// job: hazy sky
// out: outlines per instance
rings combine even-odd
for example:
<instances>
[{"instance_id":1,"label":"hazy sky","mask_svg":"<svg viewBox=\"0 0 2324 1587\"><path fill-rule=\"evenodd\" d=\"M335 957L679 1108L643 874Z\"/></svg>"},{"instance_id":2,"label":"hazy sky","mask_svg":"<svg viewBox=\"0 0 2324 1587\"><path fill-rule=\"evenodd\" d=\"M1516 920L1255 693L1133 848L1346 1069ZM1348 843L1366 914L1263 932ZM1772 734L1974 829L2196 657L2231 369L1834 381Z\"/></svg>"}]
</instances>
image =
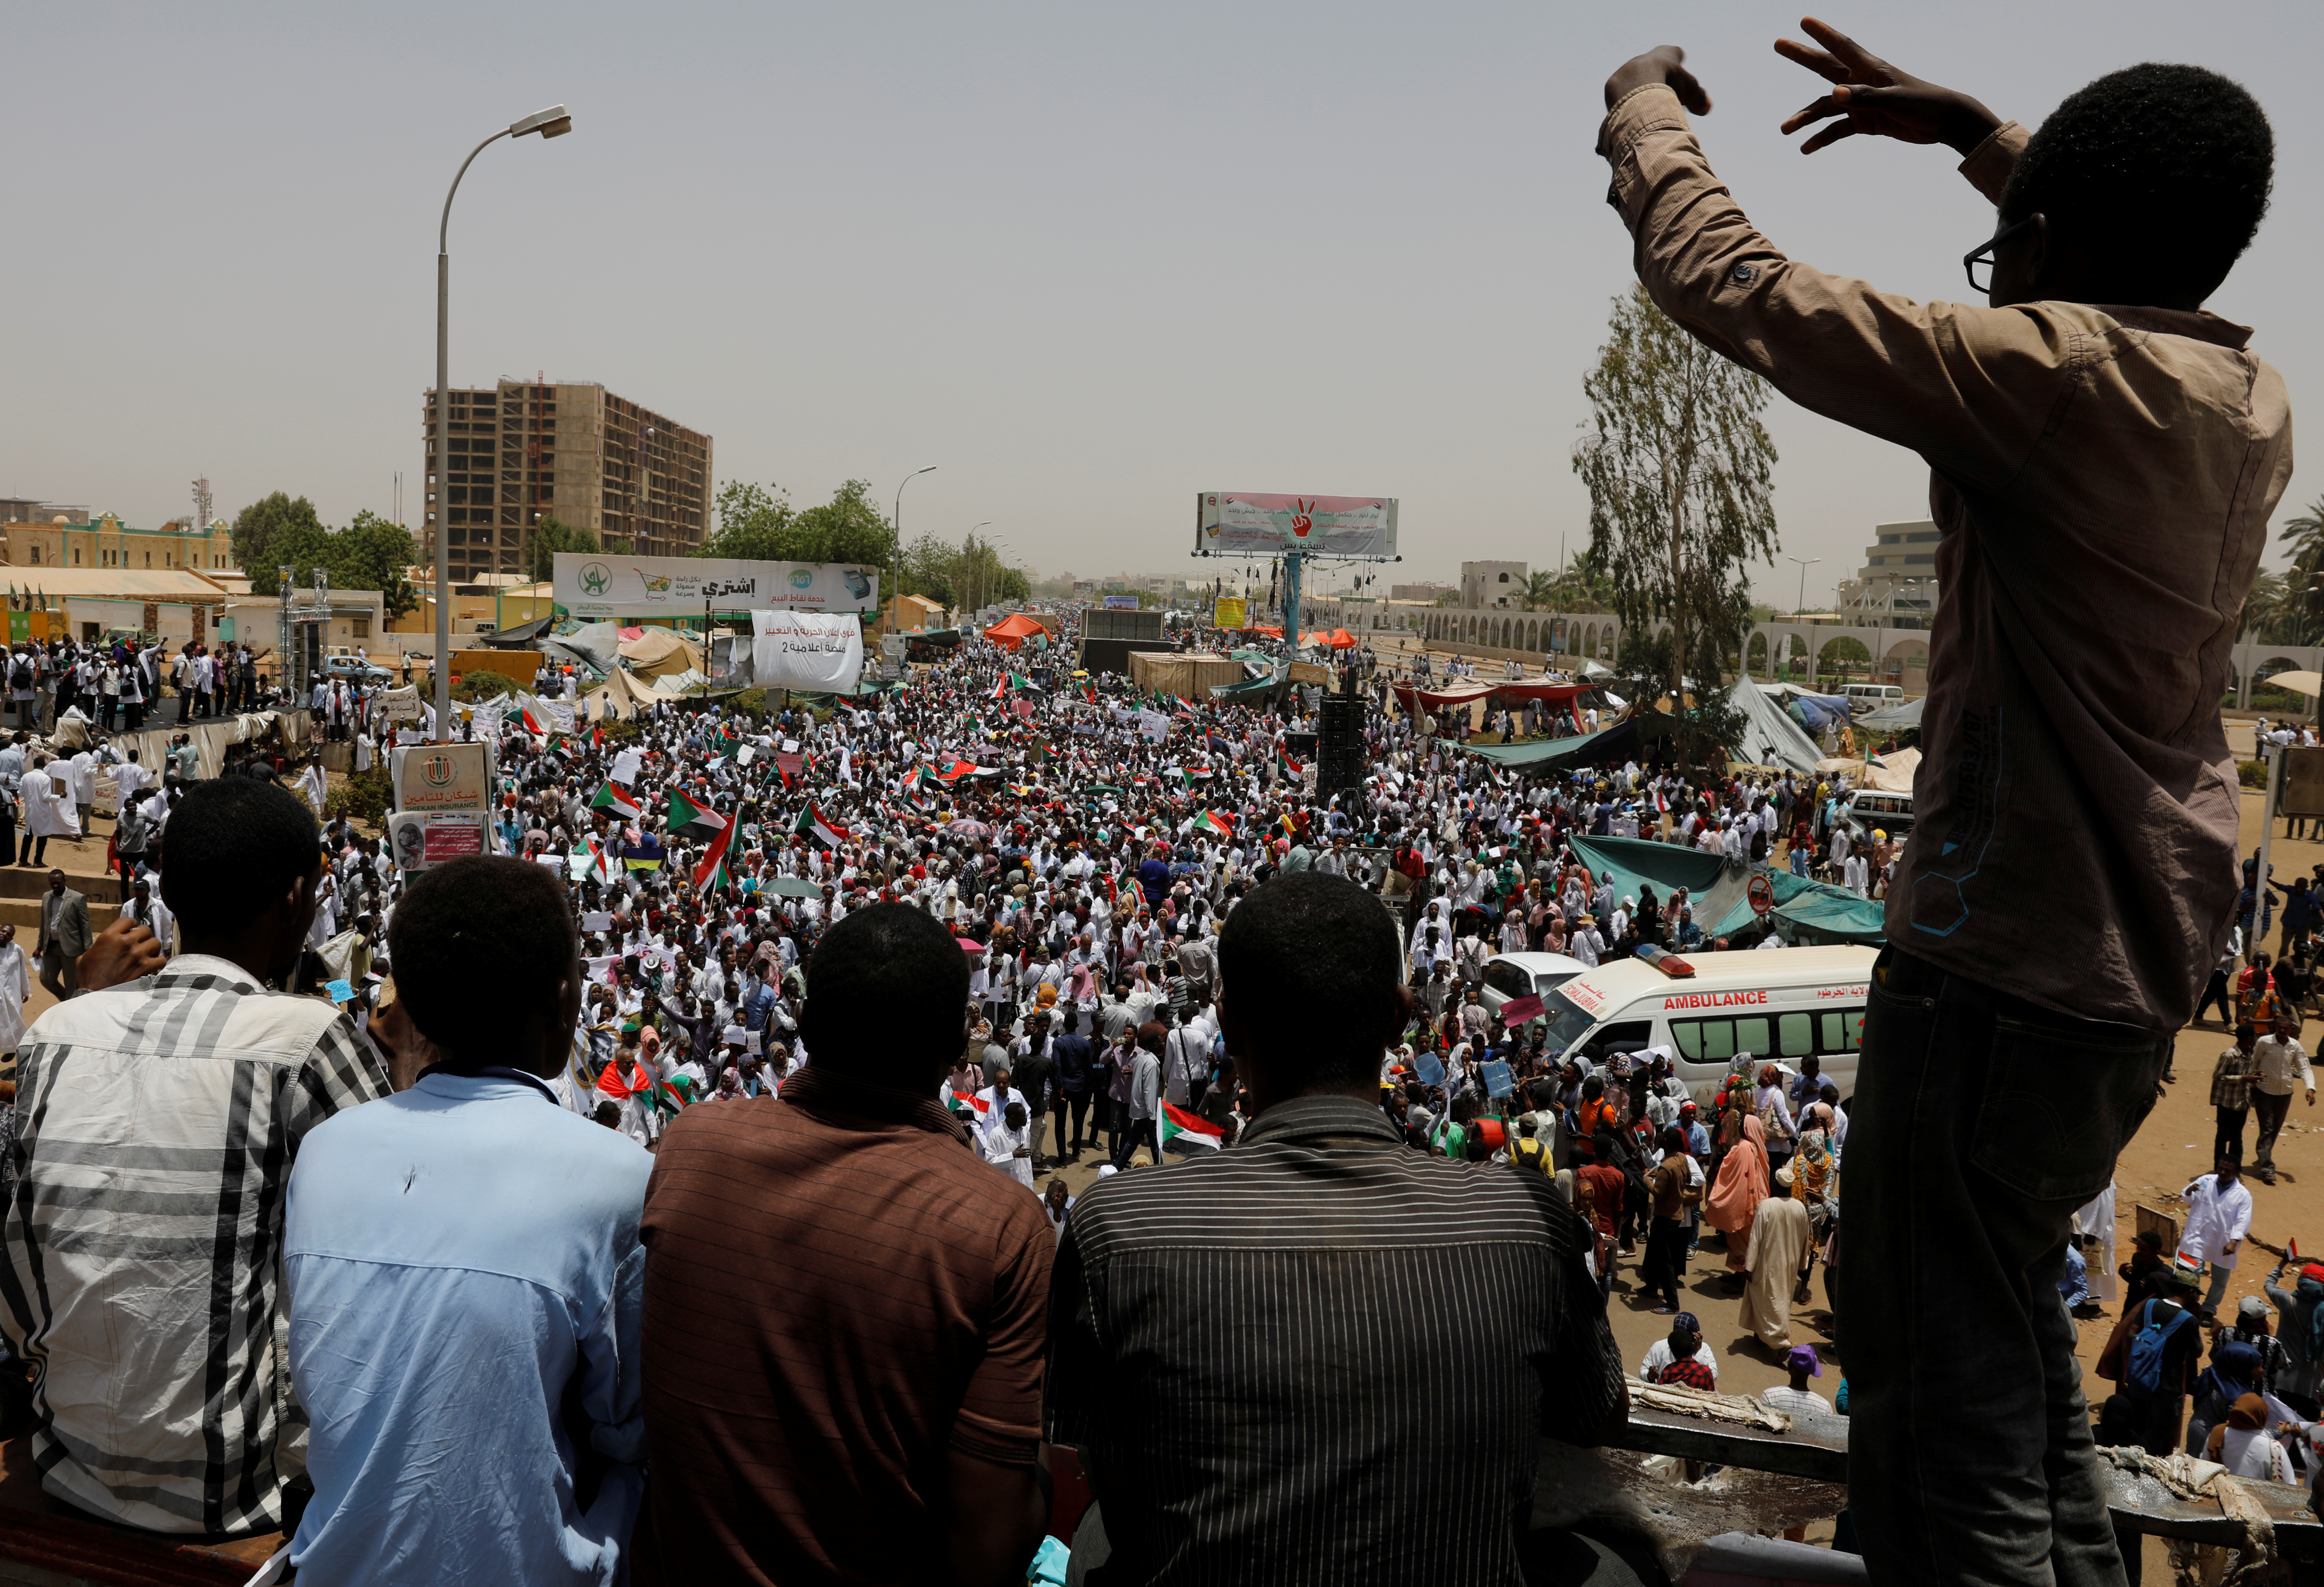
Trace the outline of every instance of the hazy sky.
<instances>
[{"instance_id":1,"label":"hazy sky","mask_svg":"<svg viewBox=\"0 0 2324 1587\"><path fill-rule=\"evenodd\" d=\"M1919 298L1967 296L1958 263L1992 218L1944 152L1857 140L1803 160L1775 128L1816 87L1768 47L1798 16L1781 6L1530 4L761 5L34 5L10 0L0 492L92 504L148 527L188 509L187 481L207 472L226 513L275 488L312 497L328 522L389 507L398 469L415 524L421 396L433 378L434 237L444 189L466 151L494 126L561 99L577 121L568 138L495 144L472 168L452 217L454 384L531 374L598 382L715 435L717 478L780 482L802 505L860 475L885 503L910 469L902 526L954 538L981 519L1043 573L1192 570L1193 496L1204 487L1400 496L1405 579L1453 577L1463 557L1555 561L1586 541L1587 501L1569 469L1586 369L1629 258L1592 145L1607 73L1655 42L1683 43L1718 104L1701 128L1709 153L1754 218L1789 254ZM2324 360L2313 281L2319 239L2317 6L1953 3L1854 5L1821 14L1895 60L2032 125L2089 77L2143 59L2198 60L2244 80L2270 110L2279 143L2273 212L2214 309L2248 324L2301 403ZM1915 458L1775 401L1783 549L1810 558L1809 598L1855 569L1874 522L1925 512L1925 472ZM1758 588L1788 606L1798 572L1784 562Z\"/></svg>"}]
</instances>

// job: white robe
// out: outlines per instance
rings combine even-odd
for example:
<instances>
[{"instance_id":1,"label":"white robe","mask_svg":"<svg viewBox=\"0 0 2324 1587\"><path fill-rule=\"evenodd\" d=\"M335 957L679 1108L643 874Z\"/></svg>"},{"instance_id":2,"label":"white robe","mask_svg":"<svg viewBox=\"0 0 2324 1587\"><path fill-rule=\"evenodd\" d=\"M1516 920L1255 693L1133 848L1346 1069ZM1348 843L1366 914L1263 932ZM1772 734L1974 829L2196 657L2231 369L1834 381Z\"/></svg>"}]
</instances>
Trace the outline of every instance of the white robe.
<instances>
[{"instance_id":1,"label":"white robe","mask_svg":"<svg viewBox=\"0 0 2324 1587\"><path fill-rule=\"evenodd\" d=\"M2116 1186L2111 1180L2107 1188L2074 1215L2073 1229L2075 1234L2098 1240L2100 1243L2098 1259L2089 1262L2087 1276L2088 1291L2093 1300L2111 1304L2118 1298L2119 1287L2115 1253L2115 1223Z\"/></svg>"},{"instance_id":2,"label":"white robe","mask_svg":"<svg viewBox=\"0 0 2324 1587\"><path fill-rule=\"evenodd\" d=\"M12 941L0 949L0 1053L16 1051L26 1027L24 1006L29 992L28 955L21 944Z\"/></svg>"},{"instance_id":3,"label":"white robe","mask_svg":"<svg viewBox=\"0 0 2324 1587\"><path fill-rule=\"evenodd\" d=\"M2187 1186L2188 1213L2179 1249L2201 1260L2231 1269L2236 1266L2236 1254L2222 1251L2227 1242L2242 1241L2248 1234L2253 1214L2253 1196L2241 1177L2225 1194L2218 1190L2216 1175L2204 1175Z\"/></svg>"},{"instance_id":4,"label":"white robe","mask_svg":"<svg viewBox=\"0 0 2324 1587\"><path fill-rule=\"evenodd\" d=\"M77 839L79 835L78 809L69 796L56 794L48 767L28 776L23 789L24 831L32 837L61 837Z\"/></svg>"}]
</instances>

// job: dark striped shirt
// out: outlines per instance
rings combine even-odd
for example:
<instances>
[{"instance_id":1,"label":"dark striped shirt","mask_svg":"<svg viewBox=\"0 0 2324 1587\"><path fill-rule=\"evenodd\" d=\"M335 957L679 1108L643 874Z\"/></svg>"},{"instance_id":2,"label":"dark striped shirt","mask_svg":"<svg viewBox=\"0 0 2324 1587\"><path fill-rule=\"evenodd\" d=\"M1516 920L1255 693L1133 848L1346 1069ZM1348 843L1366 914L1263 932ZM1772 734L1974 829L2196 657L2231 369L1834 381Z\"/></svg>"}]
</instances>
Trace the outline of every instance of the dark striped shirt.
<instances>
[{"instance_id":1,"label":"dark striped shirt","mask_svg":"<svg viewBox=\"0 0 2324 1587\"><path fill-rule=\"evenodd\" d=\"M1598 1293L1582 1262L1589 1237L1542 1175L1430 1158L1409 1151L1379 1109L1351 1099L1315 1096L1270 1107L1231 1151L1105 1180L1078 1199L1059 1250L1053 1290L1047 1406L1050 1438L1090 1451L1111 1552L1110 1583L1440 1583L1520 1582L1515 1541L1528 1515L1540 1435L1596 1431L1619 1403L1622 1372Z\"/></svg>"},{"instance_id":2,"label":"dark striped shirt","mask_svg":"<svg viewBox=\"0 0 2324 1587\"><path fill-rule=\"evenodd\" d=\"M337 1111L388 1093L388 1080L363 1039L329 1001L269 992L228 960L184 955L151 979L67 1001L40 1017L20 1047L15 1186L5 1214L5 1264L0 1264L0 1329L34 1369L32 1451L45 1486L79 1508L141 1527L171 1533L247 1534L280 1527L281 1487L303 1470L307 1430L291 1398L281 1283L284 1187L305 1134Z\"/></svg>"}]
</instances>

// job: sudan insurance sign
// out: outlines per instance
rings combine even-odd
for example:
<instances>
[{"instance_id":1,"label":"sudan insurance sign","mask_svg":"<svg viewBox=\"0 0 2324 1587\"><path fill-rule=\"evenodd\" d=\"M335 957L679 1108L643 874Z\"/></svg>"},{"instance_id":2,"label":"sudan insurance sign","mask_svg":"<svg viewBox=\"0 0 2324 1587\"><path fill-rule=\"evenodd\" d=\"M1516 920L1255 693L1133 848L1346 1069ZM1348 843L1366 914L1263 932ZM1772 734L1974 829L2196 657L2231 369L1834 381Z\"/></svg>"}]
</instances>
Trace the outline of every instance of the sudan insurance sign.
<instances>
[{"instance_id":1,"label":"sudan insurance sign","mask_svg":"<svg viewBox=\"0 0 2324 1587\"><path fill-rule=\"evenodd\" d=\"M1272 556L1294 549L1339 556L1392 558L1397 552L1397 501L1393 498L1350 497L1223 492L1198 493L1197 551Z\"/></svg>"},{"instance_id":2,"label":"sudan insurance sign","mask_svg":"<svg viewBox=\"0 0 2324 1587\"><path fill-rule=\"evenodd\" d=\"M586 623L636 616L700 614L706 604L716 613L775 610L874 613L879 607L879 569L868 566L628 555L612 552L558 552L554 558L554 601L563 613Z\"/></svg>"}]
</instances>

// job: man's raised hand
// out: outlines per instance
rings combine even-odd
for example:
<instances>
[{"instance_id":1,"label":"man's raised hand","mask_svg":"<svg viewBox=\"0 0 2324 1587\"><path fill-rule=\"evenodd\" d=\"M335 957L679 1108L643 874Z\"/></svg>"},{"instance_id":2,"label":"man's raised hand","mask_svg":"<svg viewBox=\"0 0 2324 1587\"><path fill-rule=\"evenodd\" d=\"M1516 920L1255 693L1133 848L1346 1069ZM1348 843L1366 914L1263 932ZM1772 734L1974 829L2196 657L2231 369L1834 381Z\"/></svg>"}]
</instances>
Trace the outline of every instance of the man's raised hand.
<instances>
[{"instance_id":1,"label":"man's raised hand","mask_svg":"<svg viewBox=\"0 0 2324 1587\"><path fill-rule=\"evenodd\" d=\"M1711 101L1696 78L1683 65L1685 52L1680 46L1665 45L1634 58L1608 78L1604 91L1608 109L1641 88L1661 85L1672 88L1688 111L1698 115L1709 113Z\"/></svg>"},{"instance_id":2,"label":"man's raised hand","mask_svg":"<svg viewBox=\"0 0 2324 1587\"><path fill-rule=\"evenodd\" d=\"M1812 153L1858 132L1914 143L1944 143L1966 157L2001 121L1976 99L1917 78L1886 62L1820 20L1803 17L1801 26L1824 48L1820 50L1785 38L1775 42L1776 52L1821 76L1836 87L1782 123L1785 134L1833 117L1845 117L1821 130L1801 145L1802 153Z\"/></svg>"}]
</instances>

